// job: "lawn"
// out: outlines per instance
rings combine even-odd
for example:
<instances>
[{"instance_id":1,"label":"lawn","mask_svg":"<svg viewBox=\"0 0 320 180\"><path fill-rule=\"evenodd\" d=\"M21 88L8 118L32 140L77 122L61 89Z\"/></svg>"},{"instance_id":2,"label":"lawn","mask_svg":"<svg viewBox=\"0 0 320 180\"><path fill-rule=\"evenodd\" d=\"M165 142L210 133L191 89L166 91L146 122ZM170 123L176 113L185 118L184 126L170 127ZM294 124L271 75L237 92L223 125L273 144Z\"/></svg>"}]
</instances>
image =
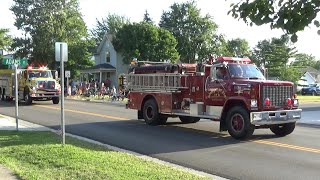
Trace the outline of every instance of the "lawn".
<instances>
[{"instance_id":1,"label":"lawn","mask_svg":"<svg viewBox=\"0 0 320 180\"><path fill-rule=\"evenodd\" d=\"M299 102L302 104L305 103L319 103L320 105L320 96L310 96L302 95L298 95Z\"/></svg>"},{"instance_id":2,"label":"lawn","mask_svg":"<svg viewBox=\"0 0 320 180\"><path fill-rule=\"evenodd\" d=\"M69 137L66 140L67 144L63 147L60 143L61 137L51 132L34 132L0 131L0 163L12 170L22 179L39 179L43 180L48 179L92 179L96 180L101 179L165 179L170 179L174 180L179 179L208 179L208 178L195 175L188 172L164 165L145 160L130 154L108 150L104 147L92 144Z\"/></svg>"}]
</instances>

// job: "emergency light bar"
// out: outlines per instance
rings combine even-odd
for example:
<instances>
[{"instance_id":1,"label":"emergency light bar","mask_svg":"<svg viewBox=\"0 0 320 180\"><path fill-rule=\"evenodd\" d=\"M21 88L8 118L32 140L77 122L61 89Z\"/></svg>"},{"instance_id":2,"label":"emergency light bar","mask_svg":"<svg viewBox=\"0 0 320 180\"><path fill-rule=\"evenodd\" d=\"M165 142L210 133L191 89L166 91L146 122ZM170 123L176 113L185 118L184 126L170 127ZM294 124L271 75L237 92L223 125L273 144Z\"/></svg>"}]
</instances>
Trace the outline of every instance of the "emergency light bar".
<instances>
[{"instance_id":1,"label":"emergency light bar","mask_svg":"<svg viewBox=\"0 0 320 180\"><path fill-rule=\"evenodd\" d=\"M49 69L45 66L41 66L37 69L42 70L46 70ZM28 70L36 69L34 67L30 66L28 66L27 69Z\"/></svg>"},{"instance_id":2,"label":"emergency light bar","mask_svg":"<svg viewBox=\"0 0 320 180\"><path fill-rule=\"evenodd\" d=\"M248 58L244 58L230 57L218 57L217 60L219 62L229 62L236 63L247 64L251 62L252 61Z\"/></svg>"}]
</instances>

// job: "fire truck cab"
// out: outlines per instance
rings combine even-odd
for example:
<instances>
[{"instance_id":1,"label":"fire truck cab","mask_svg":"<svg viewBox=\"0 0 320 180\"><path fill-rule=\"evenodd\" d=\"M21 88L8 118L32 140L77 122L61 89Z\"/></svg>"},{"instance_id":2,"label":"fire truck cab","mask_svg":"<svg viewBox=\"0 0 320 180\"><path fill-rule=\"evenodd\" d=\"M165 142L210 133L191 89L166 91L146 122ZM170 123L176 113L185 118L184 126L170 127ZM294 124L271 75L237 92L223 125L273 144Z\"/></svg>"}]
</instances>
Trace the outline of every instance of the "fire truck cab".
<instances>
[{"instance_id":1,"label":"fire truck cab","mask_svg":"<svg viewBox=\"0 0 320 180\"><path fill-rule=\"evenodd\" d=\"M256 65L252 64L249 58L217 57L214 63L194 64L159 64L155 65L149 64L132 67L126 76L127 82L127 87L129 90L127 108L133 109L137 110L139 119L144 119L147 124L154 125L162 124L166 123L168 117L178 117L184 123L195 123L202 119L207 119L220 121L220 131L228 131L231 136L237 139L244 139L250 137L253 133L255 129L264 128L269 128L275 134L279 136L285 136L293 132L296 121L301 118L301 109L298 108L299 102L293 90L293 83L286 81L276 81L266 80L264 76Z\"/></svg>"}]
</instances>

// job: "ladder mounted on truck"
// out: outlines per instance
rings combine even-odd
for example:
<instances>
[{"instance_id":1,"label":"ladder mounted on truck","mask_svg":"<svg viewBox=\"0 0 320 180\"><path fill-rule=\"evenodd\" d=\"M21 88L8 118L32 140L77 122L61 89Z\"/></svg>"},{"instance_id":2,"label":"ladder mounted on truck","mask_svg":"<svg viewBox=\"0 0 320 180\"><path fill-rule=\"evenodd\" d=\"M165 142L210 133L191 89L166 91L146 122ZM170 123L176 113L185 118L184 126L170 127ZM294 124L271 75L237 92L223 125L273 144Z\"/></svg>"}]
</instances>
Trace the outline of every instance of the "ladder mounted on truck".
<instances>
[{"instance_id":1,"label":"ladder mounted on truck","mask_svg":"<svg viewBox=\"0 0 320 180\"><path fill-rule=\"evenodd\" d=\"M127 83L126 85L127 89L135 91L167 91L174 92L179 91L182 89L187 89L187 77L188 76L177 73L158 73L154 74L127 74L126 77ZM184 83L182 83L182 77L185 77Z\"/></svg>"}]
</instances>

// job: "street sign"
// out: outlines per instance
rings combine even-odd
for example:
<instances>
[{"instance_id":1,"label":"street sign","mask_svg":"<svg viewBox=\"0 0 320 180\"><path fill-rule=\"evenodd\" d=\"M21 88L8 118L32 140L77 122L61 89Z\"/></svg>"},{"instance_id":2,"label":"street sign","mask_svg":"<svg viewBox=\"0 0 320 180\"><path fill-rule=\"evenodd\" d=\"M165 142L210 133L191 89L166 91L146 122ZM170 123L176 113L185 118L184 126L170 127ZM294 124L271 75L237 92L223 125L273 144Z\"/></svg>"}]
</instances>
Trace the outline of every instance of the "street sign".
<instances>
[{"instance_id":1,"label":"street sign","mask_svg":"<svg viewBox=\"0 0 320 180\"><path fill-rule=\"evenodd\" d=\"M61 61L66 62L67 62L68 58L68 47L67 43L60 42L56 42L55 45L55 60L59 62L59 60L60 62L62 57L63 60ZM62 55L61 57L60 50L60 46L62 43Z\"/></svg>"},{"instance_id":2,"label":"street sign","mask_svg":"<svg viewBox=\"0 0 320 180\"><path fill-rule=\"evenodd\" d=\"M4 58L3 60L3 64L6 65L14 65L16 64L20 66L24 66L28 65L28 60L26 59L16 59Z\"/></svg>"},{"instance_id":3,"label":"street sign","mask_svg":"<svg viewBox=\"0 0 320 180\"><path fill-rule=\"evenodd\" d=\"M71 75L70 71L65 71L65 76L66 78L70 78L71 76Z\"/></svg>"}]
</instances>

